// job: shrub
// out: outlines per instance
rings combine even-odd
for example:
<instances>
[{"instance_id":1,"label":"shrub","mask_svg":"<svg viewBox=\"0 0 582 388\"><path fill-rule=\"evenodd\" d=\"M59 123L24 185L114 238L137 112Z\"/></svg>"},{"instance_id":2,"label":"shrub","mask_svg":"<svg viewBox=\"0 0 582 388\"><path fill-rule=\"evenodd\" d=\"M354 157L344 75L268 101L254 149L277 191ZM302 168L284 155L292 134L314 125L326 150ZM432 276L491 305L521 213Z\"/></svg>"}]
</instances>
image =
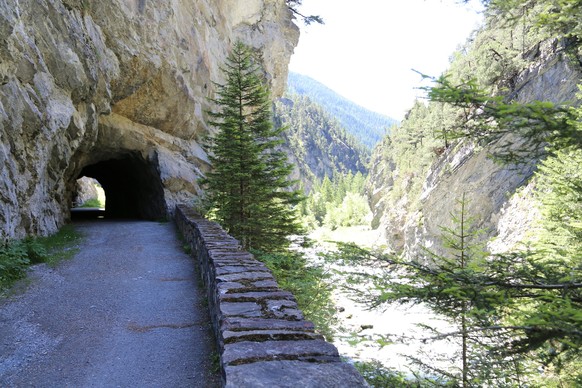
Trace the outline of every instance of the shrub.
<instances>
[{"instance_id":1,"label":"shrub","mask_svg":"<svg viewBox=\"0 0 582 388\"><path fill-rule=\"evenodd\" d=\"M299 308L303 311L305 317L316 325L317 330L329 340L333 339L333 326L336 320L336 308L331 298L333 287L326 281L330 275L320 266L309 264L305 258L300 253L289 251L275 254L259 252L253 252L258 259L266 264L275 277L281 288L291 292L296 297Z\"/></svg>"}]
</instances>

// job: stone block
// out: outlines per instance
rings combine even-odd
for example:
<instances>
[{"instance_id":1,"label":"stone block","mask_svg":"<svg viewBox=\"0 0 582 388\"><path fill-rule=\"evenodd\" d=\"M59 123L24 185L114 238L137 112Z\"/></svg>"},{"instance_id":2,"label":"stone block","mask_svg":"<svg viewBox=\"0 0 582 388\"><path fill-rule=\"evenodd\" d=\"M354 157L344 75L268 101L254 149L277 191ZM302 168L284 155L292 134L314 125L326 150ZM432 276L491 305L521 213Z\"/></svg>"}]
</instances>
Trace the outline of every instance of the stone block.
<instances>
[{"instance_id":1,"label":"stone block","mask_svg":"<svg viewBox=\"0 0 582 388\"><path fill-rule=\"evenodd\" d=\"M245 251L219 250L221 249L212 249L208 251L209 256L214 260L226 260L247 261L256 261L253 255Z\"/></svg>"},{"instance_id":2,"label":"stone block","mask_svg":"<svg viewBox=\"0 0 582 388\"><path fill-rule=\"evenodd\" d=\"M260 280L253 283L251 284L255 287L260 288L276 288L278 287L278 283L274 280Z\"/></svg>"},{"instance_id":3,"label":"stone block","mask_svg":"<svg viewBox=\"0 0 582 388\"><path fill-rule=\"evenodd\" d=\"M261 306L256 303L251 302L227 303L223 302L218 304L221 314L225 316L231 316L254 317L260 317L262 314L261 310Z\"/></svg>"},{"instance_id":4,"label":"stone block","mask_svg":"<svg viewBox=\"0 0 582 388\"><path fill-rule=\"evenodd\" d=\"M286 300L294 301L294 297L291 292L286 291L276 290L277 291L257 292L247 292L239 293L225 294L221 295L221 300L228 302L233 301L258 301L270 299L275 300L281 299Z\"/></svg>"},{"instance_id":5,"label":"stone block","mask_svg":"<svg viewBox=\"0 0 582 388\"><path fill-rule=\"evenodd\" d=\"M268 310L280 310L278 311L288 308L298 308L297 304L294 300L282 299L280 300L268 300L266 301L266 305Z\"/></svg>"},{"instance_id":6,"label":"stone block","mask_svg":"<svg viewBox=\"0 0 582 388\"><path fill-rule=\"evenodd\" d=\"M291 340L323 340L323 336L312 332L288 330L252 330L248 331L224 331L222 334L224 343L231 343L245 341L261 342L270 340L274 341Z\"/></svg>"},{"instance_id":7,"label":"stone block","mask_svg":"<svg viewBox=\"0 0 582 388\"><path fill-rule=\"evenodd\" d=\"M256 264L258 265L247 265L243 266L239 265L238 266L234 265L220 266L215 265L216 269L215 271L218 276L223 275L239 273L252 272L266 272L271 273L266 267Z\"/></svg>"},{"instance_id":8,"label":"stone block","mask_svg":"<svg viewBox=\"0 0 582 388\"><path fill-rule=\"evenodd\" d=\"M340 360L338 351L335 346L323 340L297 340L293 341L266 341L262 342L246 341L225 344L221 362L225 365L238 365L251 363L260 361L281 360L298 360L314 362L339 362Z\"/></svg>"},{"instance_id":9,"label":"stone block","mask_svg":"<svg viewBox=\"0 0 582 388\"><path fill-rule=\"evenodd\" d=\"M294 321L282 319L247 318L235 317L229 317L222 321L221 330L243 331L246 330L264 330L273 329L296 330L301 330L310 332L314 332L315 328L313 323L309 321Z\"/></svg>"},{"instance_id":10,"label":"stone block","mask_svg":"<svg viewBox=\"0 0 582 388\"><path fill-rule=\"evenodd\" d=\"M239 289L244 289L245 287L242 283L234 282L222 282L217 284L218 293L220 294L224 294L230 291L241 290Z\"/></svg>"},{"instance_id":11,"label":"stone block","mask_svg":"<svg viewBox=\"0 0 582 388\"><path fill-rule=\"evenodd\" d=\"M224 275L216 276L217 282L232 282L241 281L254 282L260 280L270 280L274 279L270 272L247 272L243 273L229 274Z\"/></svg>"},{"instance_id":12,"label":"stone block","mask_svg":"<svg viewBox=\"0 0 582 388\"><path fill-rule=\"evenodd\" d=\"M232 366L225 366L226 380L225 388L269 388L273 387L284 388L334 388L345 387L356 388L369 386L353 366L346 363L313 363L298 361L266 361L249 364Z\"/></svg>"}]
</instances>

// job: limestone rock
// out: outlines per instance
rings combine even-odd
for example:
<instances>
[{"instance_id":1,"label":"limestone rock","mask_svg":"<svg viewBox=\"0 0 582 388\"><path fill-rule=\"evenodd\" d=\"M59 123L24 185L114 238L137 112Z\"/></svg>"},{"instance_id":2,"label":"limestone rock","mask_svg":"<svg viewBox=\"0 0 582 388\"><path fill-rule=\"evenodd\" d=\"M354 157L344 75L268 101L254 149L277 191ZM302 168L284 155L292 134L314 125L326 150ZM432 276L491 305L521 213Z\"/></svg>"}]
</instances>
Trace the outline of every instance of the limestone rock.
<instances>
[{"instance_id":1,"label":"limestone rock","mask_svg":"<svg viewBox=\"0 0 582 388\"><path fill-rule=\"evenodd\" d=\"M532 159L516 167L498 164L487 156L499 145L493 144L486 148L477 148L469 142L463 142L446 151L432 167L427 175L420 197L420 209L409 211L406 187L397 188L403 195L393 196L394 177L398 174L397 167L392 160L384 160L378 148L372 160L370 194L375 224L384 230L388 242L393 250L417 256L421 247L426 247L438 253L444 253L440 243L441 227L451 227L451 214L458 210L456 203L465 192L468 202L467 213L475 219L477 227L484 229L483 239L497 238L488 245L492 251L499 252L514 247L529 227L537 214L531 200L531 187L526 186L536 167L538 160ZM516 76L513 97L522 102L541 100L563 103L576 100L577 86L582 75L576 66L571 66L567 57L563 55L555 40L539 46L531 58L531 65ZM386 139L384 146L390 146ZM499 141L508 141L507 137ZM386 169L392 173L385 174Z\"/></svg>"},{"instance_id":2,"label":"limestone rock","mask_svg":"<svg viewBox=\"0 0 582 388\"><path fill-rule=\"evenodd\" d=\"M7 0L0 3L0 133L0 238L19 238L29 234L50 234L68 219L77 177L91 173L108 181L108 201L112 198L113 207L135 216L158 218L166 216L177 203L191 202L200 190L196 180L209 168L208 159L199 140L209 131L205 112L213 107L208 99L216 91L213 82L223 81L219 67L223 62L232 43L240 39L260 52L275 97L282 94L286 81L288 62L300 35L284 0L196 0L185 2L156 2L144 0Z\"/></svg>"},{"instance_id":3,"label":"limestone rock","mask_svg":"<svg viewBox=\"0 0 582 388\"><path fill-rule=\"evenodd\" d=\"M368 387L368 385L352 365L345 363L311 363L299 361L266 361L243 365L227 366L225 371L230 378L224 385L229 388L254 388L263 387L267 388L275 386L280 387L330 388L341 387Z\"/></svg>"},{"instance_id":4,"label":"limestone rock","mask_svg":"<svg viewBox=\"0 0 582 388\"><path fill-rule=\"evenodd\" d=\"M76 189L76 195L74 201L74 205L78 206L82 205L86 202L91 199L98 199L99 194L96 187L97 181L92 178L82 177L76 181L77 188Z\"/></svg>"}]
</instances>

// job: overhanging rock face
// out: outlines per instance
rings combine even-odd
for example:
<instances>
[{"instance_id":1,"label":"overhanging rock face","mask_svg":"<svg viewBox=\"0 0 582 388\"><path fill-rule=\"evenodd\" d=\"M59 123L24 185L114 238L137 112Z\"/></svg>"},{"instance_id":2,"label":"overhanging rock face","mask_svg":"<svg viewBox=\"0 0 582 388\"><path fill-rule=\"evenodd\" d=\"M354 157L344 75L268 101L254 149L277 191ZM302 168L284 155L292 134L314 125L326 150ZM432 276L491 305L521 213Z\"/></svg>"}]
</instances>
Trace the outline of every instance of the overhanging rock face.
<instances>
[{"instance_id":1,"label":"overhanging rock face","mask_svg":"<svg viewBox=\"0 0 582 388\"><path fill-rule=\"evenodd\" d=\"M133 174L137 180L155 173L157 182L151 193L152 205L139 205L136 213L145 214L148 207L154 208L155 218L173 212L176 203L183 203L195 197L200 189L196 181L209 167L207 156L200 144L200 139L209 132L205 112L213 108L210 97L214 97L214 82L224 81L220 69L233 42L240 39L260 54L274 96L281 95L285 87L288 62L300 35L285 0L201 0L179 1L123 0L3 0L0 6L0 238L20 238L32 234L46 235L56 231L67 220L74 195L76 180L87 166L123 165L129 172L138 160L148 171ZM103 168L98 173L111 183L120 176ZM116 203L131 202L131 198L116 198L123 191L115 184L112 188Z\"/></svg>"},{"instance_id":2,"label":"overhanging rock face","mask_svg":"<svg viewBox=\"0 0 582 388\"><path fill-rule=\"evenodd\" d=\"M210 313L220 353L223 385L227 387L364 387L368 386L353 366L341 361L337 349L315 332L313 324L305 320L292 294L280 289L270 271L249 253L241 250L238 241L231 237L216 223L203 219L186 206L178 206L175 214L177 225L190 247L201 268L208 295Z\"/></svg>"}]
</instances>

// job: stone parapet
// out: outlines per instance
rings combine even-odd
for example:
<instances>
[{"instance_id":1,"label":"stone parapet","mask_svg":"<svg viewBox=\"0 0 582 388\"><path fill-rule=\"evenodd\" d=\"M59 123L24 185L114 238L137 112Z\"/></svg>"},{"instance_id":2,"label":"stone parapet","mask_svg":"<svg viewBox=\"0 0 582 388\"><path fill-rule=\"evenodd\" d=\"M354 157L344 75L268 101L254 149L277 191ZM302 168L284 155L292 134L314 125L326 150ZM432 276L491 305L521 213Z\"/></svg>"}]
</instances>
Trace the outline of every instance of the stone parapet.
<instances>
[{"instance_id":1,"label":"stone parapet","mask_svg":"<svg viewBox=\"0 0 582 388\"><path fill-rule=\"evenodd\" d=\"M228 234L217 224L200 217L188 206L178 205L175 213L176 223L200 266L207 293L211 318L218 345L223 387L256 387L260 386L279 387L362 387L368 386L353 366L341 361L336 347L324 340L322 336L316 333L313 323L305 320L292 294L279 288L277 283L269 269L249 253L241 249L239 242Z\"/></svg>"}]
</instances>

